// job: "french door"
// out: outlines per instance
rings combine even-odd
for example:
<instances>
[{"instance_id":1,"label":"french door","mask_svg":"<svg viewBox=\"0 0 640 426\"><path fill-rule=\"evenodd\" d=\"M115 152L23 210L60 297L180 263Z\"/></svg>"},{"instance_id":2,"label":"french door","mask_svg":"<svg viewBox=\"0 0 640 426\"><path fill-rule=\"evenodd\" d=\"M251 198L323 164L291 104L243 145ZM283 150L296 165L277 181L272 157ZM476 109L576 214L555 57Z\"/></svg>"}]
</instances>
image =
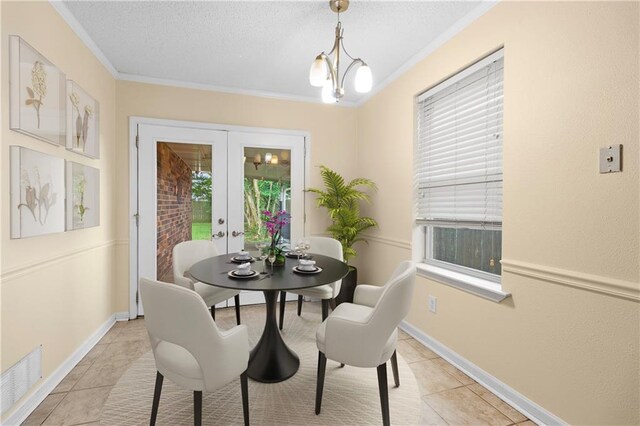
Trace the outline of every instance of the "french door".
<instances>
[{"instance_id":1,"label":"french door","mask_svg":"<svg viewBox=\"0 0 640 426\"><path fill-rule=\"evenodd\" d=\"M214 240L219 253L234 253L243 249L255 251L255 241L266 238L260 219L262 209L287 210L293 219L285 235L285 243L304 236L304 190L305 136L264 132L250 132L186 127L156 124L137 124L137 216L137 254L132 276L136 290L141 277L172 281L169 254L175 244L189 237ZM245 291L240 294L241 304L264 303L264 298L260 292ZM199 195L210 201L210 212L196 211L202 203L195 201ZM191 182L180 184L181 174L192 173L193 179L200 179L197 185ZM189 221L180 211L190 206L192 217ZM140 299L136 298L137 315L144 315ZM231 299L216 306L231 306L235 302ZM203 192L202 181L211 187ZM172 168L168 178L162 170ZM203 219L209 223L194 223Z\"/></svg>"}]
</instances>

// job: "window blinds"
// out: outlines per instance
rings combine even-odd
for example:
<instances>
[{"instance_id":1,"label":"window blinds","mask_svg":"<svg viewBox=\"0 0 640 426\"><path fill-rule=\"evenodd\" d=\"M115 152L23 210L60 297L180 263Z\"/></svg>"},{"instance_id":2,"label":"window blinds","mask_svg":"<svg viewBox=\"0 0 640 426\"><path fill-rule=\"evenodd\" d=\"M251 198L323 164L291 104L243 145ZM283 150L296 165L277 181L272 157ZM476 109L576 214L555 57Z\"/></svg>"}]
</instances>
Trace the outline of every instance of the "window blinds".
<instances>
[{"instance_id":1,"label":"window blinds","mask_svg":"<svg viewBox=\"0 0 640 426\"><path fill-rule=\"evenodd\" d=\"M418 223L446 223L471 222L481 224L494 224L502 222L502 150L503 124L503 51L500 50L419 96L417 100L417 137L415 157L416 215Z\"/></svg>"}]
</instances>

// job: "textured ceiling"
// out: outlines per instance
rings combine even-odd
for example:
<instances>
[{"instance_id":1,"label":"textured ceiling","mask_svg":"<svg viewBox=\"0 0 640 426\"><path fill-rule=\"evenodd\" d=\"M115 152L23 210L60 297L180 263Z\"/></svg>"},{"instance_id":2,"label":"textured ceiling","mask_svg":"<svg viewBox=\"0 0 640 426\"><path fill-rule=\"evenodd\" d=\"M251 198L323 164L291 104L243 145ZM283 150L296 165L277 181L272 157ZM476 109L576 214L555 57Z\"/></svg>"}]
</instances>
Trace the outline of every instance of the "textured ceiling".
<instances>
[{"instance_id":1,"label":"textured ceiling","mask_svg":"<svg viewBox=\"0 0 640 426\"><path fill-rule=\"evenodd\" d=\"M319 52L331 49L337 16L329 9L328 1L273 2L269 1L220 1L210 2L68 1L63 3L119 73L213 86L233 90L262 92L286 96L319 99L319 89L309 86L308 73L311 62ZM344 27L345 46L351 55L365 60L373 71L374 87L479 6L480 2L453 1L388 1L384 2L352 0L348 11L340 16ZM353 91L353 71L345 86L345 101L357 101L364 96Z\"/></svg>"}]
</instances>

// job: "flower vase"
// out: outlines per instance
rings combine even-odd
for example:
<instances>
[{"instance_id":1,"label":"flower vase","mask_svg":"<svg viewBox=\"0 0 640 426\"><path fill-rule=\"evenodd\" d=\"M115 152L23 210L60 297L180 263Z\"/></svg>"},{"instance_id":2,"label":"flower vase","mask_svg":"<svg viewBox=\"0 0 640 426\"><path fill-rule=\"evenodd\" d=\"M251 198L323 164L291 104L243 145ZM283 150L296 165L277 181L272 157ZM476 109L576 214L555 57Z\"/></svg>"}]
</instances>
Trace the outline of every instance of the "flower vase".
<instances>
[{"instance_id":1,"label":"flower vase","mask_svg":"<svg viewBox=\"0 0 640 426\"><path fill-rule=\"evenodd\" d=\"M273 264L274 267L280 266L284 266L285 264L286 259L281 250L276 248L269 248L268 252L268 256L275 252L276 253L275 260ZM271 266L271 264L268 259L265 259L265 265L267 266Z\"/></svg>"}]
</instances>

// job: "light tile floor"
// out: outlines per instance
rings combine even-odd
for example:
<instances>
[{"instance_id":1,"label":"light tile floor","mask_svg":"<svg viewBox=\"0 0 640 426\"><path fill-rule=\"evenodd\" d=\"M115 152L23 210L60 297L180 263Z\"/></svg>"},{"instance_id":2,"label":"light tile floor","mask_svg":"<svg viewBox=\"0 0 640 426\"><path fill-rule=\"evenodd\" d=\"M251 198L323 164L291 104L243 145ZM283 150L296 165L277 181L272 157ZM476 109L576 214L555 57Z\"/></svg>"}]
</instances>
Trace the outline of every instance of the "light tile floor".
<instances>
[{"instance_id":1,"label":"light tile floor","mask_svg":"<svg viewBox=\"0 0 640 426\"><path fill-rule=\"evenodd\" d=\"M131 363L150 349L143 318L138 320L116 323L100 341L46 398L22 425L97 425L102 408L112 388ZM397 349L412 369L419 385L424 412L423 421L430 425L492 425L505 426L510 425L535 426L526 417L407 334L400 330ZM234 308L218 309L216 316L235 316ZM241 309L263 310L265 305L252 305ZM295 311L295 302L289 302L288 312Z\"/></svg>"}]
</instances>

